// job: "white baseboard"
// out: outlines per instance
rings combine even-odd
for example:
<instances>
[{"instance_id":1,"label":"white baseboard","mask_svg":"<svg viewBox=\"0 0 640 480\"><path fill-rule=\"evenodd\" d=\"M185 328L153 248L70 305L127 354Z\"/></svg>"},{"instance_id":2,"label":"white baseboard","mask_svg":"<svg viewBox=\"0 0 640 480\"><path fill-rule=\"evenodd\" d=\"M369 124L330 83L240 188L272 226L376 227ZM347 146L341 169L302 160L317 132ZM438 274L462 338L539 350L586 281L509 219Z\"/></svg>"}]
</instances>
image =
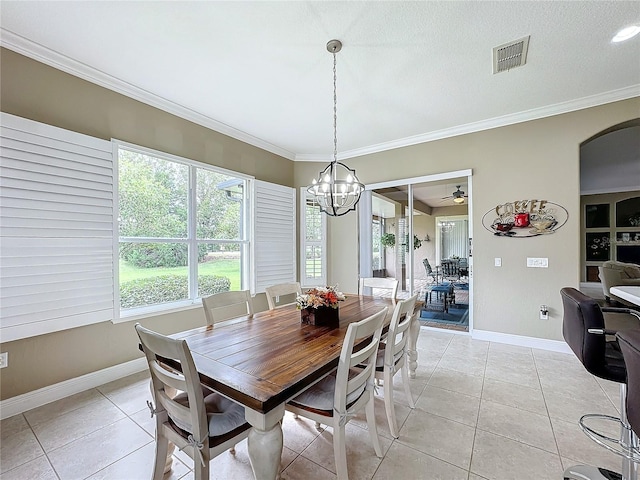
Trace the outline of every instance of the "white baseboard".
<instances>
[{"instance_id":1,"label":"white baseboard","mask_svg":"<svg viewBox=\"0 0 640 480\"><path fill-rule=\"evenodd\" d=\"M526 347L571 354L573 353L567 343L563 341L545 339L488 331L474 329L471 334L473 339L502 343Z\"/></svg>"},{"instance_id":2,"label":"white baseboard","mask_svg":"<svg viewBox=\"0 0 640 480\"><path fill-rule=\"evenodd\" d=\"M4 419L46 404L118 379L147 369L146 357L142 357L137 359L74 378L14 397L0 401L0 419Z\"/></svg>"}]
</instances>

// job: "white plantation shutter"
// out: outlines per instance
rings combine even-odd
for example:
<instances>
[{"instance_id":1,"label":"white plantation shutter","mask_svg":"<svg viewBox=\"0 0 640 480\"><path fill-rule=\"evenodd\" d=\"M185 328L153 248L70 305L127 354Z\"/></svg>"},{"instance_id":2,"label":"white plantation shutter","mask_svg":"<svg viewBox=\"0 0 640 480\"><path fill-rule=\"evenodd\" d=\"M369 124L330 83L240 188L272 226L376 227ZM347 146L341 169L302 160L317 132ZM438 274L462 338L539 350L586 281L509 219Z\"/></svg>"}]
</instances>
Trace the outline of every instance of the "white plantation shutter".
<instances>
[{"instance_id":1,"label":"white plantation shutter","mask_svg":"<svg viewBox=\"0 0 640 480\"><path fill-rule=\"evenodd\" d=\"M113 166L111 142L98 139L3 113L0 118L0 294L0 335L3 342L113 319L114 310L113 231Z\"/></svg>"},{"instance_id":2,"label":"white plantation shutter","mask_svg":"<svg viewBox=\"0 0 640 480\"><path fill-rule=\"evenodd\" d=\"M295 189L283 186L256 180L254 191L254 242L253 249L254 293L264 292L265 287L276 284L296 281L296 218Z\"/></svg>"}]
</instances>

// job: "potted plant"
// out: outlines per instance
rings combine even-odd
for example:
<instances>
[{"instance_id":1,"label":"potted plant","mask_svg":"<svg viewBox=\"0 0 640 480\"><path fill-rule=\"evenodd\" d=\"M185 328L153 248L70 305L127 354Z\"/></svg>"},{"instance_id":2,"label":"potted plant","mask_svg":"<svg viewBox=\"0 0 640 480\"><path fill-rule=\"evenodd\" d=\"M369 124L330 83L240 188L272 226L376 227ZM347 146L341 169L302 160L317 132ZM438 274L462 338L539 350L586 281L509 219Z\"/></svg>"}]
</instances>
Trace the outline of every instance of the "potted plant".
<instances>
[{"instance_id":1,"label":"potted plant","mask_svg":"<svg viewBox=\"0 0 640 480\"><path fill-rule=\"evenodd\" d=\"M391 248L395 246L395 235L392 233L384 233L381 237L381 243L383 247L387 248Z\"/></svg>"},{"instance_id":2,"label":"potted plant","mask_svg":"<svg viewBox=\"0 0 640 480\"><path fill-rule=\"evenodd\" d=\"M307 324L320 326L325 325L336 329L339 325L338 303L346 298L343 293L337 290L336 286L329 286L327 287L318 287L310 289L307 293L297 296L296 301L296 306L301 312L301 322Z\"/></svg>"},{"instance_id":3,"label":"potted plant","mask_svg":"<svg viewBox=\"0 0 640 480\"><path fill-rule=\"evenodd\" d=\"M387 248L391 247L391 248L395 246L395 235L392 233L386 233L381 236L381 243L383 247ZM423 242L414 234L413 242L413 246L414 250L420 248ZM405 246L408 250L408 235L406 240Z\"/></svg>"}]
</instances>

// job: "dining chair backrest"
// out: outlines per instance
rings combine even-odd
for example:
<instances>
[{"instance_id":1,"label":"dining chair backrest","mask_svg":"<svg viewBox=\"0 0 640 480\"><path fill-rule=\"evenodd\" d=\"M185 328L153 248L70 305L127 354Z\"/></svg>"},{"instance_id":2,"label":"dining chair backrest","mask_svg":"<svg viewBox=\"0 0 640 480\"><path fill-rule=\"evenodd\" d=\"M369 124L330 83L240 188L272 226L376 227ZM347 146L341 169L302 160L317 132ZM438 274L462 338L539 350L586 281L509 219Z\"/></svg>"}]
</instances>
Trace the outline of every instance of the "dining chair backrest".
<instances>
[{"instance_id":1,"label":"dining chair backrest","mask_svg":"<svg viewBox=\"0 0 640 480\"><path fill-rule=\"evenodd\" d=\"M413 317L418 294L406 299L398 302L395 307L389 327L387 335L384 362L385 366L395 365L396 367L404 361L408 345L409 330Z\"/></svg>"},{"instance_id":2,"label":"dining chair backrest","mask_svg":"<svg viewBox=\"0 0 640 480\"><path fill-rule=\"evenodd\" d=\"M341 416L347 416L349 410L356 411L370 399L373 394L373 389L377 352L388 307L385 307L379 312L358 322L349 324L344 340L336 374L334 401L334 411ZM368 338L366 345L354 348L356 339ZM354 366L365 366L354 377ZM357 391L363 392L356 401L352 403L352 398L358 396Z\"/></svg>"},{"instance_id":3,"label":"dining chair backrest","mask_svg":"<svg viewBox=\"0 0 640 480\"><path fill-rule=\"evenodd\" d=\"M377 456L382 458L382 451L376 428L374 397L374 379L379 344L388 307L384 307L379 312L360 321L348 325L341 349L337 369L286 403L286 409L294 414L295 418L300 415L315 421L318 429L321 422L333 426L333 441L335 465L338 479L348 480L347 459L345 436L345 425L362 410L365 410L368 430ZM356 348L356 341L361 342Z\"/></svg>"},{"instance_id":4,"label":"dining chair backrest","mask_svg":"<svg viewBox=\"0 0 640 480\"><path fill-rule=\"evenodd\" d=\"M425 268L427 274L430 275L433 273L433 269L427 257L423 259L423 264Z\"/></svg>"},{"instance_id":5,"label":"dining chair backrest","mask_svg":"<svg viewBox=\"0 0 640 480\"><path fill-rule=\"evenodd\" d=\"M393 278L371 277L359 278L359 294L363 296L365 288L372 288L378 290L385 290L390 298L395 301L397 294L399 284L398 280ZM376 294L375 290L373 294Z\"/></svg>"},{"instance_id":6,"label":"dining chair backrest","mask_svg":"<svg viewBox=\"0 0 640 480\"><path fill-rule=\"evenodd\" d=\"M202 301L207 325L212 325L215 323L235 317L249 315L250 317L254 313L251 295L247 289L242 291L231 291L218 293L202 298Z\"/></svg>"},{"instance_id":7,"label":"dining chair backrest","mask_svg":"<svg viewBox=\"0 0 640 480\"><path fill-rule=\"evenodd\" d=\"M425 268L427 276L430 276L433 280L433 281L437 282L437 272L433 270L432 266L431 266L429 261L427 257L423 259L423 264Z\"/></svg>"},{"instance_id":8,"label":"dining chair backrest","mask_svg":"<svg viewBox=\"0 0 640 480\"><path fill-rule=\"evenodd\" d=\"M302 290L299 282L292 282L286 283L273 285L265 288L269 310L272 310L277 307L275 306L282 305L275 301L278 297L285 296L296 296L302 294Z\"/></svg>"},{"instance_id":9,"label":"dining chair backrest","mask_svg":"<svg viewBox=\"0 0 640 480\"><path fill-rule=\"evenodd\" d=\"M147 402L152 414L156 419L156 442L155 457L152 480L161 480L164 476L170 441L194 460L194 480L202 480L209 479L209 461L229 448L233 454L236 443L248 437L251 425L246 422L244 407L215 392L205 389L201 384L189 347L184 339L176 340L144 328L139 324L134 325L150 370L153 404ZM179 367L171 368L166 364L171 361L179 363Z\"/></svg>"},{"instance_id":10,"label":"dining chair backrest","mask_svg":"<svg viewBox=\"0 0 640 480\"><path fill-rule=\"evenodd\" d=\"M445 278L450 280L454 280L459 278L459 264L458 260L450 259L441 259L441 265L442 273Z\"/></svg>"},{"instance_id":11,"label":"dining chair backrest","mask_svg":"<svg viewBox=\"0 0 640 480\"><path fill-rule=\"evenodd\" d=\"M159 334L136 324L135 327L148 363L152 384L152 393L155 406L155 414L170 418L176 425L180 425L183 430L188 431L197 439L208 438L208 424L205 411L204 400L198 374L190 351L185 340L176 340ZM188 399L188 407L177 402L165 392L171 389L186 392ZM159 361L157 357L178 361L180 365L181 371L170 369Z\"/></svg>"},{"instance_id":12,"label":"dining chair backrest","mask_svg":"<svg viewBox=\"0 0 640 480\"><path fill-rule=\"evenodd\" d=\"M386 341L380 345L378 354L375 378L384 382L384 401L390 432L394 438L398 438L399 432L395 411L394 392L394 384L393 377L401 371L405 394L411 409L415 407L410 388L408 372L407 351L411 325L414 321L415 309L418 294L415 295L407 299L399 301L396 305L390 322Z\"/></svg>"}]
</instances>

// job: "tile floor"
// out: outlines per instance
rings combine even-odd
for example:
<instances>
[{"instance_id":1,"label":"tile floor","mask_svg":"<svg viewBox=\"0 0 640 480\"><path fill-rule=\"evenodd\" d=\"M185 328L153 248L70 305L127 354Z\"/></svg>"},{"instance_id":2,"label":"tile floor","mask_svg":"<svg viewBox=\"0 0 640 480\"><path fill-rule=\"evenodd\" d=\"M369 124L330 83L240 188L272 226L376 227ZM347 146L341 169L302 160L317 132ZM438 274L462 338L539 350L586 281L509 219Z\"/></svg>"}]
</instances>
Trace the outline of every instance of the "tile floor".
<instances>
[{"instance_id":1,"label":"tile floor","mask_svg":"<svg viewBox=\"0 0 640 480\"><path fill-rule=\"evenodd\" d=\"M577 427L578 416L587 412L618 414L618 387L588 374L574 356L475 340L468 336L422 328L419 340L419 366L416 379L410 381L416 404L414 411L408 407L402 389L396 384L397 413L401 427L400 438L393 440L389 434L382 398L375 400L384 459L377 458L371 445L364 416L355 418L347 426L348 467L351 479L508 480L559 480L565 466L578 463L593 463L619 471L619 458L592 443ZM0 480L90 479L133 480L150 478L154 452L153 432L154 424L144 403L149 396L147 373L143 372L3 420L1 424L0 463ZM312 422L286 415L283 424L285 446L282 459L283 479L318 480L336 479L330 427L318 433ZM233 457L227 451L212 461L211 479L240 480L253 478L244 440ZM170 479L192 479L191 461L183 452L176 452Z\"/></svg>"}]
</instances>

